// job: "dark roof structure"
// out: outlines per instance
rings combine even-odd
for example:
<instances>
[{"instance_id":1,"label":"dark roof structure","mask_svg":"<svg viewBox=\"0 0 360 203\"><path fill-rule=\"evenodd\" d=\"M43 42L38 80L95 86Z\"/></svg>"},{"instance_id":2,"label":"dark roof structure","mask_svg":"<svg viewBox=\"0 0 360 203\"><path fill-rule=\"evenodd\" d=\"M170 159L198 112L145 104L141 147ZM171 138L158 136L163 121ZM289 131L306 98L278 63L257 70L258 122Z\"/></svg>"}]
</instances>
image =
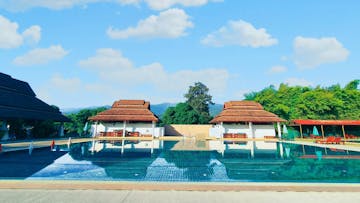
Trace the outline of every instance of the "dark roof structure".
<instances>
[{"instance_id":1,"label":"dark roof structure","mask_svg":"<svg viewBox=\"0 0 360 203\"><path fill-rule=\"evenodd\" d=\"M0 119L18 119L41 120L50 120L62 122L67 122L71 121L66 117L62 115L60 111L54 108L37 98L35 94L32 89L27 82L22 81L15 79L8 75L0 73Z\"/></svg>"},{"instance_id":2,"label":"dark roof structure","mask_svg":"<svg viewBox=\"0 0 360 203\"><path fill-rule=\"evenodd\" d=\"M157 122L158 118L151 112L150 107L150 103L143 100L118 100L120 101L115 101L111 109L98 113L97 115L89 118L89 120L94 121L116 122L117 121L129 121L142 122L140 121L149 122L153 121Z\"/></svg>"},{"instance_id":3,"label":"dark roof structure","mask_svg":"<svg viewBox=\"0 0 360 203\"><path fill-rule=\"evenodd\" d=\"M284 122L285 120L280 118L276 115L270 112L264 110L262 106L258 103L253 101L229 101L224 104L223 111L212 119L209 123L219 123L221 122L226 123L249 122L259 123L276 122Z\"/></svg>"}]
</instances>

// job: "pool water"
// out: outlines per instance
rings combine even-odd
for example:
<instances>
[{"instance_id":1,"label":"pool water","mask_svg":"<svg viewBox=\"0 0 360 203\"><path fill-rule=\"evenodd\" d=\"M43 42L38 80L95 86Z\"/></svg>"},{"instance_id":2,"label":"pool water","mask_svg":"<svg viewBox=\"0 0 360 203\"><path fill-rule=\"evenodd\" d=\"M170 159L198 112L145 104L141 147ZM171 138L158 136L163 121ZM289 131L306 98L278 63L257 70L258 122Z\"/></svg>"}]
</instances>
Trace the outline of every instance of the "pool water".
<instances>
[{"instance_id":1,"label":"pool water","mask_svg":"<svg viewBox=\"0 0 360 203\"><path fill-rule=\"evenodd\" d=\"M48 148L34 149L30 156L27 150L0 154L0 178L5 179L90 180L154 181L215 182L337 182L360 183L360 153L358 152L276 142L250 141L199 141L192 139L185 139L180 141L161 141L157 140L145 141L97 141L58 146L52 151Z\"/></svg>"}]
</instances>

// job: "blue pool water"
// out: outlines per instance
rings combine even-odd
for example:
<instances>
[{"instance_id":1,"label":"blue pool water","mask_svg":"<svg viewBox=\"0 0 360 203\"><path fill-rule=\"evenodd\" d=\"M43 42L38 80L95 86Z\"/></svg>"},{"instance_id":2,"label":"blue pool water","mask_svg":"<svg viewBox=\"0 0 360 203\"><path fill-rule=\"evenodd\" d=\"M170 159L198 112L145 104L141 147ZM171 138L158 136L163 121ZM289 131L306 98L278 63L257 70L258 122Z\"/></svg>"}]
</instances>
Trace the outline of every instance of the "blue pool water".
<instances>
[{"instance_id":1,"label":"blue pool water","mask_svg":"<svg viewBox=\"0 0 360 203\"><path fill-rule=\"evenodd\" d=\"M100 180L152 181L219 182L332 182L341 182L360 183L360 153L349 151L282 143L251 141L242 142L228 141L199 141L188 139L178 141L161 141L157 140L147 141L97 141L72 144L69 148L67 145L59 146L53 151L48 148L35 149L30 156L27 150L0 154L0 178L5 179L21 179Z\"/></svg>"}]
</instances>

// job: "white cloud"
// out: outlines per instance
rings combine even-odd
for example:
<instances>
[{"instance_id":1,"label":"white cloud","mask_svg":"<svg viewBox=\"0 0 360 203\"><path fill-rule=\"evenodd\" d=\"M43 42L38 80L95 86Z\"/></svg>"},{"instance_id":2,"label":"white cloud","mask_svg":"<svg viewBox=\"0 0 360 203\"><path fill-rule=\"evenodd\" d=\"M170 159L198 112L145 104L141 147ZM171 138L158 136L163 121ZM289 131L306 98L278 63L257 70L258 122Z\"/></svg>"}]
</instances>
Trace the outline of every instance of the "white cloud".
<instances>
[{"instance_id":1,"label":"white cloud","mask_svg":"<svg viewBox=\"0 0 360 203\"><path fill-rule=\"evenodd\" d=\"M81 80L78 78L65 78L61 75L59 74L55 74L51 79L51 85L52 85L58 89L63 91L66 92L76 92L80 90L81 86Z\"/></svg>"},{"instance_id":2,"label":"white cloud","mask_svg":"<svg viewBox=\"0 0 360 203\"><path fill-rule=\"evenodd\" d=\"M178 9L170 9L159 13L161 14L157 16L153 15L143 20L139 21L136 27L130 27L126 29L122 30L112 28L112 27L108 28L107 32L108 36L114 39L125 39L130 37L147 38L177 38L186 35L186 29L193 27L193 23L189 20L189 16L185 12L184 10Z\"/></svg>"},{"instance_id":3,"label":"white cloud","mask_svg":"<svg viewBox=\"0 0 360 203\"><path fill-rule=\"evenodd\" d=\"M328 63L334 63L346 60L350 52L345 48L343 46L337 39L332 37L324 38L306 38L299 36L294 39L294 55L295 63L299 68L304 69L314 68L320 65Z\"/></svg>"},{"instance_id":4,"label":"white cloud","mask_svg":"<svg viewBox=\"0 0 360 203\"><path fill-rule=\"evenodd\" d=\"M55 46L51 46L48 48L37 48L30 51L22 56L20 56L16 57L13 61L14 64L20 66L30 66L35 65L46 64L52 61L61 59L68 54L68 51L64 50L61 45L53 45Z\"/></svg>"},{"instance_id":5,"label":"white cloud","mask_svg":"<svg viewBox=\"0 0 360 203\"><path fill-rule=\"evenodd\" d=\"M287 71L288 70L287 67L279 65L275 66L274 66L269 69L268 73L272 74L283 73Z\"/></svg>"},{"instance_id":6,"label":"white cloud","mask_svg":"<svg viewBox=\"0 0 360 203\"><path fill-rule=\"evenodd\" d=\"M312 86L313 84L313 83L304 79L298 78L288 78L285 82L285 84L288 84L290 86Z\"/></svg>"},{"instance_id":7,"label":"white cloud","mask_svg":"<svg viewBox=\"0 0 360 203\"><path fill-rule=\"evenodd\" d=\"M90 3L105 2L113 2L118 3L122 5L127 5L132 4L136 5L140 3L141 0L3 0L1 1L0 2L0 8L3 8L10 11L22 11L38 7L56 10L66 9L67 8L71 8L75 6L85 6Z\"/></svg>"},{"instance_id":8,"label":"white cloud","mask_svg":"<svg viewBox=\"0 0 360 203\"><path fill-rule=\"evenodd\" d=\"M204 38L201 41L202 44L206 45L219 47L229 45L249 46L254 48L261 47L271 46L277 44L279 41L266 32L266 29L262 28L257 29L251 24L247 22L242 20L236 21L229 21L226 26L222 27L216 31L209 34Z\"/></svg>"},{"instance_id":9,"label":"white cloud","mask_svg":"<svg viewBox=\"0 0 360 203\"><path fill-rule=\"evenodd\" d=\"M36 44L40 41L41 37L41 27L36 25L34 26L32 26L24 31L23 34L24 40L26 41L30 44Z\"/></svg>"},{"instance_id":10,"label":"white cloud","mask_svg":"<svg viewBox=\"0 0 360 203\"><path fill-rule=\"evenodd\" d=\"M222 2L222 0L145 0L145 1L149 6L151 8L155 10L160 10L167 9L175 5L181 5L186 7L195 6L202 6L208 3L209 2Z\"/></svg>"},{"instance_id":11,"label":"white cloud","mask_svg":"<svg viewBox=\"0 0 360 203\"><path fill-rule=\"evenodd\" d=\"M158 91L169 92L175 91L182 95L182 91L186 90L188 86L197 81L200 81L207 85L210 89L216 93L220 93L225 90L229 74L226 69L220 69L212 68L197 70L183 70L175 72L169 72L159 63L153 63L139 67L135 67L130 60L124 57L119 51L111 49L98 49L96 55L79 62L80 67L94 71L102 80L115 84L117 83L127 87L137 85L149 85L153 87Z\"/></svg>"},{"instance_id":12,"label":"white cloud","mask_svg":"<svg viewBox=\"0 0 360 203\"><path fill-rule=\"evenodd\" d=\"M141 2L145 2L151 9L156 10L164 10L172 7L178 5L185 6L183 7L201 6L205 5L210 2L221 2L224 0L0 0L0 7L9 11L22 11L30 9L39 7L44 8L55 10L59 10L71 8L76 6L80 6L86 8L88 4L95 3L103 2L112 3L117 3L121 5L140 5Z\"/></svg>"},{"instance_id":13,"label":"white cloud","mask_svg":"<svg viewBox=\"0 0 360 203\"><path fill-rule=\"evenodd\" d=\"M21 34L18 31L19 26L16 22L12 22L6 18L0 15L0 48L7 49L16 48L20 46L25 42L23 41L28 41L29 43L34 44L39 42L41 37L41 30L40 26L34 25L36 26L32 26L27 29Z\"/></svg>"}]
</instances>

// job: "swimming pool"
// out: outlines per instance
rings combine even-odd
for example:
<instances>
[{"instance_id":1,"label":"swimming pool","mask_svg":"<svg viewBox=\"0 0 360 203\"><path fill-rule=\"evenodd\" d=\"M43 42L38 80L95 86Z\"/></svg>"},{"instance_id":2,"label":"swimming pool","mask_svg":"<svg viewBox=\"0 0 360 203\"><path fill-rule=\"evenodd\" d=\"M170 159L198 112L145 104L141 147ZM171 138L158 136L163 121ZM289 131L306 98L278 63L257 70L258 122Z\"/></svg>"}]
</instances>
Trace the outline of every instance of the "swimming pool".
<instances>
[{"instance_id":1,"label":"swimming pool","mask_svg":"<svg viewBox=\"0 0 360 203\"><path fill-rule=\"evenodd\" d=\"M360 183L360 153L358 152L276 142L252 141L200 141L192 139L186 139L179 141L168 141L154 140L148 141L126 140L120 141L97 141L58 146L53 152L48 148L35 149L30 156L27 150L0 154L0 179L36 179L59 180L86 180L141 181L171 181L194 182L333 182Z\"/></svg>"}]
</instances>

